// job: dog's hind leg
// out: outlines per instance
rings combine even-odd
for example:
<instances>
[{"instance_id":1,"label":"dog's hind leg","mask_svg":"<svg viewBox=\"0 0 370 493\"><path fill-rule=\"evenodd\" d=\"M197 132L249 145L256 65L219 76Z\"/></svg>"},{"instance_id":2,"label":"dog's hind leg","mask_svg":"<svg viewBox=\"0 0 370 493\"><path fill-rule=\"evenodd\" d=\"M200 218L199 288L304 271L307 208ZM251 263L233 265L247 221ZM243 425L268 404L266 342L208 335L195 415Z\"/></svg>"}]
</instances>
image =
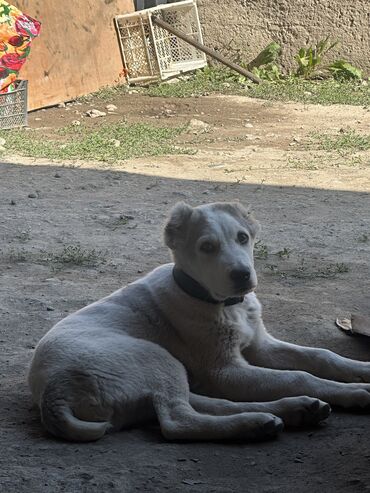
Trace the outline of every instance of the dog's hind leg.
<instances>
[{"instance_id":1,"label":"dog's hind leg","mask_svg":"<svg viewBox=\"0 0 370 493\"><path fill-rule=\"evenodd\" d=\"M187 401L165 401L161 398L155 401L155 407L162 431L164 437L170 440L211 440L234 439L254 440L258 439L273 438L283 429L283 423L281 419L269 413L261 412L249 412L225 416L216 416L197 413Z\"/></svg>"},{"instance_id":2,"label":"dog's hind leg","mask_svg":"<svg viewBox=\"0 0 370 493\"><path fill-rule=\"evenodd\" d=\"M194 409L189 401L190 395L186 371L182 364L168 354L165 361L162 357L160 374L157 372L152 381L153 387L153 403L164 437L170 440L204 440L235 439L254 440L275 437L283 428L282 419L268 412L244 412L226 415L203 414Z\"/></svg>"},{"instance_id":3,"label":"dog's hind leg","mask_svg":"<svg viewBox=\"0 0 370 493\"><path fill-rule=\"evenodd\" d=\"M235 402L223 399L212 398L194 393L190 393L190 403L195 410L201 413L222 416L248 412L260 412L273 414L281 418L286 426L295 427L300 426L315 425L326 419L330 413L330 407L327 403L323 402L318 399L312 398L306 396L285 398L269 402L255 402L249 403L239 402Z\"/></svg>"}]
</instances>

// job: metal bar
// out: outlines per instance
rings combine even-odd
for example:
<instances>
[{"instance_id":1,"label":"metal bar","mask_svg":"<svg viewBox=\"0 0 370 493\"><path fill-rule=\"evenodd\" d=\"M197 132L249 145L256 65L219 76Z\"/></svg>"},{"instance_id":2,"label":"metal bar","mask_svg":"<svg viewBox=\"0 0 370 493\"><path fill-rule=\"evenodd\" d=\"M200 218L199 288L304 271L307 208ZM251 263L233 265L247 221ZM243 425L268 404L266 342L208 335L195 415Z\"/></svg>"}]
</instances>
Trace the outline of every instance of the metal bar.
<instances>
[{"instance_id":1,"label":"metal bar","mask_svg":"<svg viewBox=\"0 0 370 493\"><path fill-rule=\"evenodd\" d=\"M230 61L212 49L202 44L190 37L185 34L181 31L177 29L172 27L171 25L159 18L152 14L151 18L152 22L163 29L168 31L186 42L191 45L227 66L233 70L246 77L258 84L262 82L262 80L249 71Z\"/></svg>"}]
</instances>

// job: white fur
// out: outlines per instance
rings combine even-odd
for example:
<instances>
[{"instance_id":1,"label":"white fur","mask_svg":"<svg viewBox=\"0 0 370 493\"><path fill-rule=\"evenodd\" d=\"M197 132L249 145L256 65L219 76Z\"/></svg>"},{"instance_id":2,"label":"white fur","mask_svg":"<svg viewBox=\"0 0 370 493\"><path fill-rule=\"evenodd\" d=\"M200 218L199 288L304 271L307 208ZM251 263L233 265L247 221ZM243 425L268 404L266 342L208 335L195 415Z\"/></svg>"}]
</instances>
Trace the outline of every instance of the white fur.
<instances>
[{"instance_id":1,"label":"white fur","mask_svg":"<svg viewBox=\"0 0 370 493\"><path fill-rule=\"evenodd\" d=\"M69 440L82 441L96 440L110 430L117 430L157 417L163 434L168 439L206 440L235 438L247 440L275 436L282 428L282 423L288 426L314 424L326 418L331 410L327 403L344 407L370 407L370 385L356 382L370 382L370 364L344 359L330 351L296 346L276 340L266 332L261 315L261 307L253 291L257 281L253 265L253 241L258 228L256 221L239 204L211 204L195 208L179 203L173 211L165 228L165 241L172 250L176 264L200 283L218 300L241 294L230 279L230 270L245 266L251 273L243 303L228 306L201 301L185 293L175 282L172 275L173 264L163 265L137 281L90 305L60 321L41 339L35 351L29 374L29 381L34 400L40 407L43 424L49 432ZM215 252L208 254L200 250L203 240L217 244ZM240 231L249 234L250 242L242 246L236 238Z\"/></svg>"}]
</instances>

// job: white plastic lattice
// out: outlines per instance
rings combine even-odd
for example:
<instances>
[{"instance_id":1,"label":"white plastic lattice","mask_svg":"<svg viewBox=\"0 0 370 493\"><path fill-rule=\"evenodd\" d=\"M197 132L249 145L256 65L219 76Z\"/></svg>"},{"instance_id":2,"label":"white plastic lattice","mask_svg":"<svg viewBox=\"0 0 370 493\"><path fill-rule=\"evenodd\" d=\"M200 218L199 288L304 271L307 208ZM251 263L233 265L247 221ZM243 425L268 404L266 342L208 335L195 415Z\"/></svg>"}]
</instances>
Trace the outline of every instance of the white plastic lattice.
<instances>
[{"instance_id":1,"label":"white plastic lattice","mask_svg":"<svg viewBox=\"0 0 370 493\"><path fill-rule=\"evenodd\" d=\"M127 80L131 82L148 79L163 79L188 71L203 67L207 64L205 54L169 32L151 22L151 18L153 14L162 19L172 26L202 43L202 37L196 4L195 0L186 0L181 2L162 5L130 14L122 15L115 18L117 30L119 37L122 55L127 73Z\"/></svg>"}]
</instances>

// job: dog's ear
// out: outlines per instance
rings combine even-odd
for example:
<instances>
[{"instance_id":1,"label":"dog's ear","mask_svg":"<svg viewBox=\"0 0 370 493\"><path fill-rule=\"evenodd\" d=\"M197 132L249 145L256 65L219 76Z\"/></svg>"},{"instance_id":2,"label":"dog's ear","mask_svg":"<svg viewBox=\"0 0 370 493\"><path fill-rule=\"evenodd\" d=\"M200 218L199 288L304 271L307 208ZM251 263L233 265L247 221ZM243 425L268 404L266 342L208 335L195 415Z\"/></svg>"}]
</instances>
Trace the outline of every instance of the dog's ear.
<instances>
[{"instance_id":1,"label":"dog's ear","mask_svg":"<svg viewBox=\"0 0 370 493\"><path fill-rule=\"evenodd\" d=\"M165 243L171 250L175 250L180 241L184 239L186 232L189 219L193 211L193 208L187 204L183 202L178 202L174 207L171 212L168 220L165 226L164 231L164 237Z\"/></svg>"},{"instance_id":2,"label":"dog's ear","mask_svg":"<svg viewBox=\"0 0 370 493\"><path fill-rule=\"evenodd\" d=\"M260 224L255 218L253 214L253 213L249 207L247 208L238 202L236 202L232 205L237 209L238 212L247 223L249 231L250 231L253 237L256 237L259 232L260 232L261 228Z\"/></svg>"}]
</instances>

